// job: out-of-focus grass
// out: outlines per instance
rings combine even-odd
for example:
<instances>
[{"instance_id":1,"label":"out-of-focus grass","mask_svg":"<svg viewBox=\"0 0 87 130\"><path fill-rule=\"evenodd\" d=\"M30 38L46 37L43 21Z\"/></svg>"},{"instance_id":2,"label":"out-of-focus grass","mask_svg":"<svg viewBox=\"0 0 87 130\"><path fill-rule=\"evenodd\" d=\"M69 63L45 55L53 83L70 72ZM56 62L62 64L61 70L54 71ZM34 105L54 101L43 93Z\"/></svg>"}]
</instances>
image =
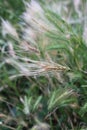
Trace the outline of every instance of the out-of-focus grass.
<instances>
[{"instance_id":1,"label":"out-of-focus grass","mask_svg":"<svg viewBox=\"0 0 87 130\"><path fill-rule=\"evenodd\" d=\"M87 69L87 46L85 34L86 23L85 19L86 5L86 1L77 0L69 1L68 0L62 1L46 1L46 3L43 1L38 2L33 0L30 3L9 0L8 2L4 0L3 2L0 2L1 7L1 11L0 13L1 17L0 46L0 125L2 130L7 130L11 129L15 130L26 130L30 129L35 130L61 130L70 130L68 129L77 130L87 129L87 118L86 114L87 112L86 108L87 104Z\"/></svg>"}]
</instances>

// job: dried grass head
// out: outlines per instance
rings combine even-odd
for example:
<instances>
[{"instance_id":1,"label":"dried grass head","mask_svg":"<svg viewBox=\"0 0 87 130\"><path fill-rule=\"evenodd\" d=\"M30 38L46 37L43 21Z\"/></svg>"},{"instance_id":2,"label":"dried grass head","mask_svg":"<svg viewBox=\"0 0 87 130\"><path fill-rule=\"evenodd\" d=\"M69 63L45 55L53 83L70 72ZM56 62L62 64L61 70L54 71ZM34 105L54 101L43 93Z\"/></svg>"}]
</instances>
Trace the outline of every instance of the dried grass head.
<instances>
[{"instance_id":1,"label":"dried grass head","mask_svg":"<svg viewBox=\"0 0 87 130\"><path fill-rule=\"evenodd\" d=\"M39 124L34 126L31 130L50 130L50 126L48 124L44 123L39 123Z\"/></svg>"}]
</instances>

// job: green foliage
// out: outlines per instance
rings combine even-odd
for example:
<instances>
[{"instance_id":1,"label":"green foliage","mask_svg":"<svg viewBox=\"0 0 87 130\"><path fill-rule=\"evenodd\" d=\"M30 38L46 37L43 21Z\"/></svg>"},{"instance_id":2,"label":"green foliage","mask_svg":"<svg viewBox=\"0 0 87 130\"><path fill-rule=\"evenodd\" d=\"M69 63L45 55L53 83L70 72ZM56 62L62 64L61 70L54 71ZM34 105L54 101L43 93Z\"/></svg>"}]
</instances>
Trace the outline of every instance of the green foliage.
<instances>
[{"instance_id":1,"label":"green foliage","mask_svg":"<svg viewBox=\"0 0 87 130\"><path fill-rule=\"evenodd\" d=\"M73 92L71 91L73 90L69 90L65 88L58 88L60 89L56 90L53 92L52 93L50 96L48 103L48 110L58 107L59 108L63 107L68 106L68 102L69 104L75 102L75 100L73 96L71 96Z\"/></svg>"},{"instance_id":2,"label":"green foliage","mask_svg":"<svg viewBox=\"0 0 87 130\"><path fill-rule=\"evenodd\" d=\"M18 130L28 130L32 129L38 130L42 129L47 130L51 129L52 130L87 130L87 47L85 39L83 39L82 34L83 27L82 23L76 24L78 23L73 24L66 21L62 15L66 17L68 16L74 18L79 16L78 10L72 8L71 14L63 15L58 13L57 10L53 9L54 2L50 1L40 1L38 4L35 0L32 7L32 2L28 3L22 1L16 0L15 1L11 0L4 0L0 2L0 14L1 18L0 33L0 128L3 130L11 130L9 129ZM5 19L10 21L11 23L4 21ZM68 5L70 7L72 3L71 1ZM83 5L87 2L84 1ZM81 29L79 32L79 26ZM64 2L63 0L59 3ZM65 7L70 10L67 6ZM49 6L46 4L49 3ZM65 0L66 6L67 4Z\"/></svg>"}]
</instances>

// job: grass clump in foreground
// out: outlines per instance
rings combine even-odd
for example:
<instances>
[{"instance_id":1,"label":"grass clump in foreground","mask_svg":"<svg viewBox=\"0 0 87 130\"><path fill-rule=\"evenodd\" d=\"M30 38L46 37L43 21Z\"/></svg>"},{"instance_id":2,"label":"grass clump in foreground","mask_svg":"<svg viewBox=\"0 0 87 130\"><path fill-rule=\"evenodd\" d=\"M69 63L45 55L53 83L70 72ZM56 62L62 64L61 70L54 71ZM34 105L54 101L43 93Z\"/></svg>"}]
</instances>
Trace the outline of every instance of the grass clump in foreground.
<instances>
[{"instance_id":1,"label":"grass clump in foreground","mask_svg":"<svg viewBox=\"0 0 87 130\"><path fill-rule=\"evenodd\" d=\"M87 76L87 57L86 59L87 51L87 47L86 43L83 39L81 32L78 31L78 27L82 27L81 23L77 26L73 23L66 20L56 12L53 8L53 3L49 3L50 6L32 0L30 3L25 2L25 10L20 17L20 21L13 24L7 20L2 19L1 29L0 52L0 113L0 126L2 130L54 130L78 130L87 129L87 115L86 117L87 109ZM79 14L77 9L75 13Z\"/></svg>"}]
</instances>

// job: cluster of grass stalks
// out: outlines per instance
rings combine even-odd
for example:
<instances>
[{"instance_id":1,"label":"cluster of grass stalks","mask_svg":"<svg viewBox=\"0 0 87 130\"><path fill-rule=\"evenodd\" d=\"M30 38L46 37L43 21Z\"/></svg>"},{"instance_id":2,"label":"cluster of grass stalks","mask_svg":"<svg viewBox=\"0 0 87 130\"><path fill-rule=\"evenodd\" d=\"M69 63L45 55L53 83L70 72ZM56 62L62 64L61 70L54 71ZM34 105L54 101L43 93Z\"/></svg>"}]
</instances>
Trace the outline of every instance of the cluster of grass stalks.
<instances>
[{"instance_id":1,"label":"cluster of grass stalks","mask_svg":"<svg viewBox=\"0 0 87 130\"><path fill-rule=\"evenodd\" d=\"M56 1L49 0L45 2L43 0L39 1L35 1L35 0L19 2L16 0L17 3L13 2L10 0L8 2L4 0L2 4L0 1L0 3L2 10L0 13L1 17L0 22L1 20L0 29L1 27L0 36L0 129L5 130L87 130L87 67L87 40L86 35L87 29L86 18L87 6L86 8L87 3L86 1L76 0L71 1L65 0L54 0ZM3 8L3 4L7 9Z\"/></svg>"}]
</instances>

